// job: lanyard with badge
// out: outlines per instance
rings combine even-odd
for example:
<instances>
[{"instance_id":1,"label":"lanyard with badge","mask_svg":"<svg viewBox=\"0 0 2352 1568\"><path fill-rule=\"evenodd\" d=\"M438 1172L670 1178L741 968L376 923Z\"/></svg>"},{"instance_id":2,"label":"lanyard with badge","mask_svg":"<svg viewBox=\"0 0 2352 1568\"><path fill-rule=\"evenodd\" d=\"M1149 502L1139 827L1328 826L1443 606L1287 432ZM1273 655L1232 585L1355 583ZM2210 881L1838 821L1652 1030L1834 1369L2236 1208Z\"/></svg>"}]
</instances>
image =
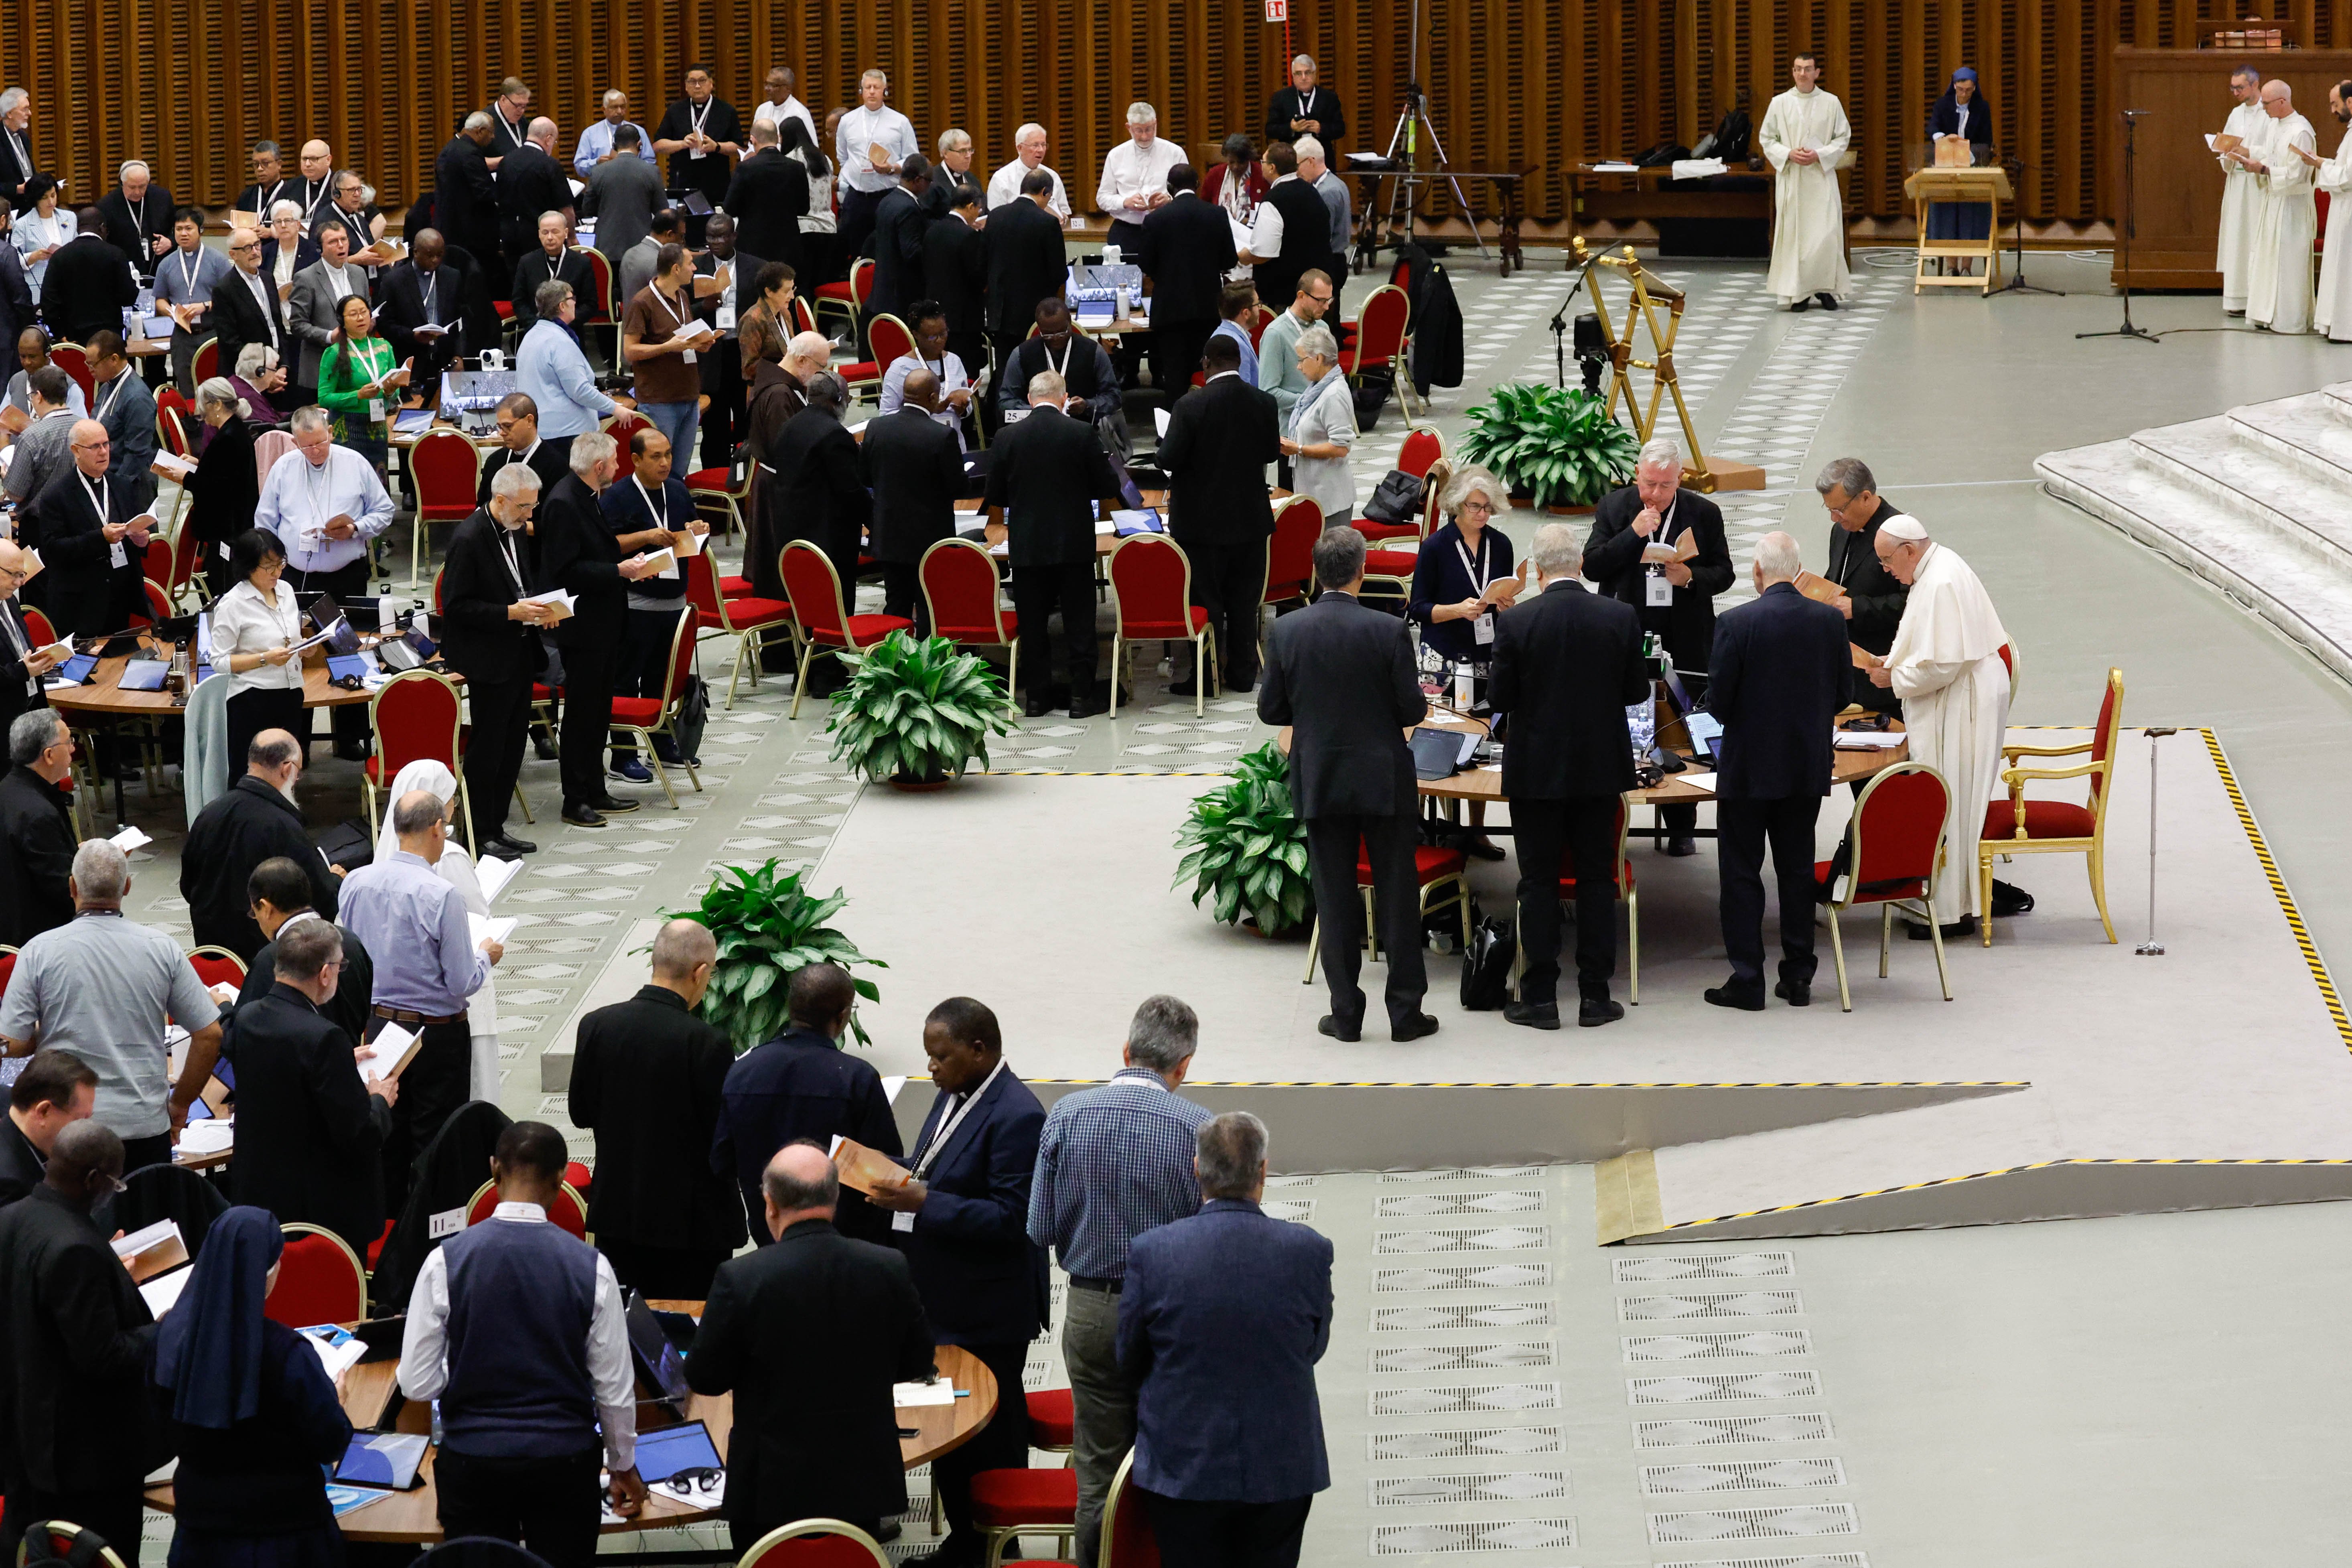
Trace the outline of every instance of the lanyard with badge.
<instances>
[{"instance_id":1,"label":"lanyard with badge","mask_svg":"<svg viewBox=\"0 0 2352 1568\"><path fill-rule=\"evenodd\" d=\"M689 106L688 118L691 136L701 139L705 134L705 128L716 100L715 97L705 101L698 114ZM698 146L689 149L688 155L691 160L703 160L707 155L706 150Z\"/></svg>"},{"instance_id":2,"label":"lanyard with badge","mask_svg":"<svg viewBox=\"0 0 2352 1568\"><path fill-rule=\"evenodd\" d=\"M201 249L195 252L182 251L180 258L184 278L184 293L187 296L181 303L198 303L194 298L196 288L196 279L199 269L198 259L201 253Z\"/></svg>"},{"instance_id":3,"label":"lanyard with badge","mask_svg":"<svg viewBox=\"0 0 2352 1568\"><path fill-rule=\"evenodd\" d=\"M121 395L125 382L131 378L132 373L127 369L109 384L109 391L91 416L102 423Z\"/></svg>"},{"instance_id":4,"label":"lanyard with badge","mask_svg":"<svg viewBox=\"0 0 2352 1568\"><path fill-rule=\"evenodd\" d=\"M648 513L654 520L656 527L665 531L671 531L667 521L667 510L666 500L657 500L646 487L642 479L633 476L633 480L646 502ZM680 574L680 567L674 554L669 564L655 574L657 578L677 579Z\"/></svg>"},{"instance_id":5,"label":"lanyard with badge","mask_svg":"<svg viewBox=\"0 0 2352 1568\"><path fill-rule=\"evenodd\" d=\"M102 530L110 520L110 480L102 475L94 486L88 476L77 473L77 477L89 498ZM127 568L130 563L124 541L118 539L110 544L110 566L115 569Z\"/></svg>"},{"instance_id":6,"label":"lanyard with badge","mask_svg":"<svg viewBox=\"0 0 2352 1568\"><path fill-rule=\"evenodd\" d=\"M740 257L715 263L713 277L718 267L725 267L730 272L730 281L716 299L715 325L720 331L732 331L737 327L736 288L740 279L735 276L735 269L740 264Z\"/></svg>"},{"instance_id":7,"label":"lanyard with badge","mask_svg":"<svg viewBox=\"0 0 2352 1568\"><path fill-rule=\"evenodd\" d=\"M1653 563L1645 568L1645 592L1644 607L1672 608L1675 584L1665 576L1663 564ZM1670 542L1675 507L1670 504L1654 538L1661 544Z\"/></svg>"},{"instance_id":8,"label":"lanyard with badge","mask_svg":"<svg viewBox=\"0 0 2352 1568\"><path fill-rule=\"evenodd\" d=\"M651 289L654 298L670 318L677 333L684 334L688 320L694 315L690 306L682 313L655 285ZM681 363L690 365L698 363L697 352L690 348L680 351Z\"/></svg>"},{"instance_id":9,"label":"lanyard with badge","mask_svg":"<svg viewBox=\"0 0 2352 1568\"><path fill-rule=\"evenodd\" d=\"M1491 531L1482 532L1478 552L1475 559L1463 546L1458 537L1454 547L1473 587L1474 595L1482 598L1494 575L1486 569L1490 552ZM1492 645L1496 637L1496 616L1490 607L1482 610L1473 623L1473 636L1478 645Z\"/></svg>"},{"instance_id":10,"label":"lanyard with badge","mask_svg":"<svg viewBox=\"0 0 2352 1568\"><path fill-rule=\"evenodd\" d=\"M933 1137L915 1162L910 1173L913 1179L923 1180L964 1120L1006 1067L1001 1058L985 1080L958 1104L953 1112L940 1124ZM893 1214L892 1227L894 1231L913 1231L916 1215L911 1211Z\"/></svg>"}]
</instances>

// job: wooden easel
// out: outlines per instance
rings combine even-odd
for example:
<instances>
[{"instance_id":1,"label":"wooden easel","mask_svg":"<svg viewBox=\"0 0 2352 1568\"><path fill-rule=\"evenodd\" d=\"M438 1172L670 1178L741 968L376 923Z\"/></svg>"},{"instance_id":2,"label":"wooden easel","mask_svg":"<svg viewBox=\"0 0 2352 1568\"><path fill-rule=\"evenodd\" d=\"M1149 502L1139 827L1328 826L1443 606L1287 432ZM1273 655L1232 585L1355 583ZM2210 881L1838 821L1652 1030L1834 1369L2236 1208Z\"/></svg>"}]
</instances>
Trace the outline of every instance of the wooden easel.
<instances>
[{"instance_id":1,"label":"wooden easel","mask_svg":"<svg viewBox=\"0 0 2352 1568\"><path fill-rule=\"evenodd\" d=\"M1604 403L1612 408L1621 396L1638 442L1648 442L1654 429L1664 397L1671 393L1681 427L1683 448L1689 456L1684 468L1684 484L1700 492L1765 488L1762 468L1736 462L1710 467L1679 387L1673 351L1686 302L1684 293L1645 270L1630 244L1615 254L1592 255L1582 237L1572 240L1577 265L1586 265L1585 282L1603 331L1609 341L1612 374ZM1633 290L1620 332L1601 287L1601 268L1625 274ZM1637 368L1653 372L1653 384L1646 410L1636 397L1629 372ZM1633 357L1636 331L1646 325L1655 358L1644 361ZM1661 306L1667 319L1662 330L1658 318Z\"/></svg>"}]
</instances>

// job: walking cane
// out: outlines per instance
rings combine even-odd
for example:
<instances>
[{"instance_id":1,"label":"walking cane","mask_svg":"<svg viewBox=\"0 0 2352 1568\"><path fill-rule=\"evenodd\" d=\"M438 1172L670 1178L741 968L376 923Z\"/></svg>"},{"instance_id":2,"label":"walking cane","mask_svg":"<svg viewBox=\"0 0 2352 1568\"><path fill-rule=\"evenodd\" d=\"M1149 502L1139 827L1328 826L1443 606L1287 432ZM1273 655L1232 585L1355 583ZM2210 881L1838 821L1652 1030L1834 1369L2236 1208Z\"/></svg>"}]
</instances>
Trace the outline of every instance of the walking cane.
<instances>
[{"instance_id":1,"label":"walking cane","mask_svg":"<svg viewBox=\"0 0 2352 1568\"><path fill-rule=\"evenodd\" d=\"M2148 937L2135 950L2137 956L2163 956L2167 948L2156 939L2156 898L2158 759L2158 739L2176 733L2177 729L2150 727L2144 731L2150 742L2149 888L2148 900Z\"/></svg>"}]
</instances>

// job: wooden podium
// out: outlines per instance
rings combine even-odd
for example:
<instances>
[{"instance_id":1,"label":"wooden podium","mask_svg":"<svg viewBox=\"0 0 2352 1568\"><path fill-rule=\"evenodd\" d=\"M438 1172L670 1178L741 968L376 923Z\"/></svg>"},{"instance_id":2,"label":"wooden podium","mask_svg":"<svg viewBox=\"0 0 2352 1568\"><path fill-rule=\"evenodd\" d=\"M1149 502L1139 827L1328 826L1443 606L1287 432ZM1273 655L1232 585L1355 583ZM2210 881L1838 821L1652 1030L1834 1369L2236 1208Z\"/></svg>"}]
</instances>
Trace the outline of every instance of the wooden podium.
<instances>
[{"instance_id":1,"label":"wooden podium","mask_svg":"<svg viewBox=\"0 0 2352 1568\"><path fill-rule=\"evenodd\" d=\"M1976 287L1985 295L2000 285L2000 204L2011 200L2012 192L2005 172L1997 166L1935 166L1919 169L1906 179L1905 193L1916 205L1917 234L1915 270L1915 296L1925 287ZM1931 207L1940 204L1982 204L1991 208L1987 236L1977 239L1928 239ZM1928 272L1928 261L1941 258L1977 258L1987 263L1980 276L1935 275Z\"/></svg>"},{"instance_id":2,"label":"wooden podium","mask_svg":"<svg viewBox=\"0 0 2352 1568\"><path fill-rule=\"evenodd\" d=\"M2125 208L2122 108L2147 110L2137 128L2137 224L2128 274L2118 244L2112 276L2118 287L2218 291L2221 283L2215 258L2224 174L2202 138L2221 131L2233 104L2228 89L2230 72L2246 63L2292 87L2295 109L2313 123L2322 156L2333 155L2341 132L2327 112L2327 88L2352 76L2352 49L2164 49L2116 48L2102 141L2103 212L2120 227Z\"/></svg>"}]
</instances>

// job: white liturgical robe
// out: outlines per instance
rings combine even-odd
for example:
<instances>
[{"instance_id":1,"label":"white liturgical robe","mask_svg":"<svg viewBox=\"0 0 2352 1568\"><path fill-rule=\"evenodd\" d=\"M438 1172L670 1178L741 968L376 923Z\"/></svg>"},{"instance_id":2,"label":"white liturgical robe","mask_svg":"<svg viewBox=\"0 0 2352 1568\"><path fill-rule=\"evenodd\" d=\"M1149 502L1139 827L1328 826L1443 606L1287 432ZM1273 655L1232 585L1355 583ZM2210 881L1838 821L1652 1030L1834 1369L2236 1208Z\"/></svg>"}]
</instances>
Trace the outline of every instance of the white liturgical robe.
<instances>
[{"instance_id":1,"label":"white liturgical robe","mask_svg":"<svg viewBox=\"0 0 2352 1568\"><path fill-rule=\"evenodd\" d=\"M1791 89L1773 98L1759 130L1759 143L1776 174L1774 222L1768 288L1785 306L1823 291L1841 296L1849 289L1850 278L1843 254L1844 218L1836 170L1844 160L1851 132L1842 103L1835 95L1817 88L1809 93ZM1791 162L1788 154L1801 147L1818 153L1821 161L1811 165Z\"/></svg>"},{"instance_id":2,"label":"white liturgical robe","mask_svg":"<svg viewBox=\"0 0 2352 1568\"><path fill-rule=\"evenodd\" d=\"M2258 177L2224 156L2220 161L2225 176L2217 252L2217 268L2223 277L2223 301L2226 311L2240 312L2245 309L2247 249L2259 193ZM2240 103L2232 108L2221 132L2251 143L2266 117L2257 103Z\"/></svg>"},{"instance_id":3,"label":"white liturgical robe","mask_svg":"<svg viewBox=\"0 0 2352 1568\"><path fill-rule=\"evenodd\" d=\"M2346 132L2336 155L2313 174L2316 187L2330 194L2330 205L2314 315L2314 325L2335 342L2352 342L2352 256L2343 248L2352 243L2352 131Z\"/></svg>"},{"instance_id":4,"label":"white liturgical robe","mask_svg":"<svg viewBox=\"0 0 2352 1568\"><path fill-rule=\"evenodd\" d=\"M2296 153L2316 153L2315 135L2310 122L2298 113L2280 118L2265 117L2249 153L2268 167L2258 178L2261 190L2248 242L2246 317L2250 322L2266 325L2275 333L2296 334L2309 331L2313 315L2312 256L2316 225L2312 168Z\"/></svg>"},{"instance_id":5,"label":"white liturgical robe","mask_svg":"<svg viewBox=\"0 0 2352 1568\"><path fill-rule=\"evenodd\" d=\"M1936 918L1943 925L1977 912L1977 853L1986 810L1998 785L2011 693L2011 678L1998 650L2010 640L1977 574L1949 548L1931 542L1918 565L1886 663L1895 693L1902 700L1909 759L1937 768L1949 787L1945 862L1937 886Z\"/></svg>"}]
</instances>

